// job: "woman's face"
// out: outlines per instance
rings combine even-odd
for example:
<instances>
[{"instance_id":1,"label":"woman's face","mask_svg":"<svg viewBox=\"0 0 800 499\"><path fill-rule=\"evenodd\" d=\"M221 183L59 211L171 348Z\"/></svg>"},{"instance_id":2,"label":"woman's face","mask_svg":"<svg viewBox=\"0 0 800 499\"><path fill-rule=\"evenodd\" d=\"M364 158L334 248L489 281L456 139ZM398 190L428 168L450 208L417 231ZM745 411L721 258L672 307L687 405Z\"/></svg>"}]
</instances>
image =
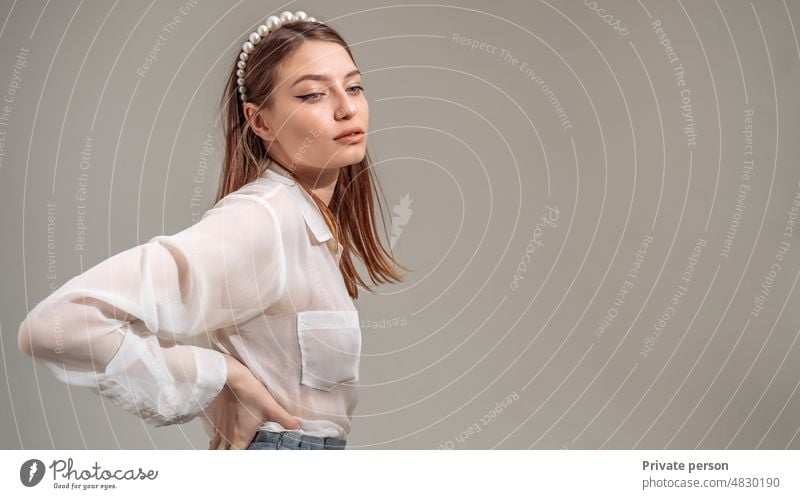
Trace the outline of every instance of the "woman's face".
<instances>
[{"instance_id":1,"label":"woman's face","mask_svg":"<svg viewBox=\"0 0 800 499\"><path fill-rule=\"evenodd\" d=\"M272 108L261 111L264 126L254 123L253 128L269 145L268 153L275 159L292 170L297 170L312 177L322 176L322 170L335 169L360 162L366 154L366 134L368 126L368 104L361 85L361 76L346 50L341 45L331 42L309 41L302 44L285 62L280 71ZM359 129L362 133L342 139L335 139L351 129Z\"/></svg>"}]
</instances>

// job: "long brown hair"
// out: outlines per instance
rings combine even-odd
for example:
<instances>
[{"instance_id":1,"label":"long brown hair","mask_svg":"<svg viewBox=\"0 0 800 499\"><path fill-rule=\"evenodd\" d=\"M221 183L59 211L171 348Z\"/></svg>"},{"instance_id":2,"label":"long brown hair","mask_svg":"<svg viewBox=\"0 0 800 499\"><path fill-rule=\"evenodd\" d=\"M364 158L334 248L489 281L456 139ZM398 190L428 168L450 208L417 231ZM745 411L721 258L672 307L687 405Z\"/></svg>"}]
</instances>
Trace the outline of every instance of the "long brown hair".
<instances>
[{"instance_id":1,"label":"long brown hair","mask_svg":"<svg viewBox=\"0 0 800 499\"><path fill-rule=\"evenodd\" d=\"M371 290L356 271L352 259L354 253L364 262L373 283L400 282L404 279L396 272L394 265L409 270L397 262L391 254L384 249L377 234L373 211L373 184L379 185L371 167L371 160L368 151L360 162L341 168L329 207L293 174L297 184L311 195L320 210L336 241L344 247L339 265L349 294L355 300L358 296L357 284ZM281 65L302 43L313 40L337 43L343 47L354 61L353 55L344 39L331 27L317 22L295 21L284 24L274 32L269 33L249 55L246 62L245 81L248 102L261 103L257 112L272 107ZM225 141L225 147L220 184L216 201L261 176L271 160L260 138L251 129L238 94L237 58L230 71L220 103ZM386 233L381 201L378 197L378 205Z\"/></svg>"}]
</instances>

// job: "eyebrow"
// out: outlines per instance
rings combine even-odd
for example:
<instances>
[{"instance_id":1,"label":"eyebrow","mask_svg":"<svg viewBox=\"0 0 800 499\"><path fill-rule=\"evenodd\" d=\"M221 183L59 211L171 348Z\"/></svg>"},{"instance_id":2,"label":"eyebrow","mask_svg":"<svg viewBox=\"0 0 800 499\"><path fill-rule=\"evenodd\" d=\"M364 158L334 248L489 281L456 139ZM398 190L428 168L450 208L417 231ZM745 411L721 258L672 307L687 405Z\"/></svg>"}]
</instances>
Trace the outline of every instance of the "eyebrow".
<instances>
[{"instance_id":1,"label":"eyebrow","mask_svg":"<svg viewBox=\"0 0 800 499\"><path fill-rule=\"evenodd\" d=\"M294 81L290 86L293 87L302 81L307 79L309 80L330 81L329 76L322 74L306 74ZM349 78L355 75L361 75L361 72L357 69L351 71L344 76L345 79Z\"/></svg>"}]
</instances>

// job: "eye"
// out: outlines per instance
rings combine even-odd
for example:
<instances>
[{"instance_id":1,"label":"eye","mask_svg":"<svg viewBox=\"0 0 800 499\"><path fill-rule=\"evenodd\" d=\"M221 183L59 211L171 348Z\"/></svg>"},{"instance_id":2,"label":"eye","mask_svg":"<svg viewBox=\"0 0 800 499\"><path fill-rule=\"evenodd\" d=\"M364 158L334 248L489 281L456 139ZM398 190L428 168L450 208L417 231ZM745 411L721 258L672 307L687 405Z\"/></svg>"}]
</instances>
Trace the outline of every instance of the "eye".
<instances>
[{"instance_id":1,"label":"eye","mask_svg":"<svg viewBox=\"0 0 800 499\"><path fill-rule=\"evenodd\" d=\"M319 96L327 94L319 92L316 92L308 94L299 96L296 97L305 102L315 102L319 100ZM350 91L354 91L353 94L357 95L364 92L363 86L359 85L355 85L347 88Z\"/></svg>"},{"instance_id":2,"label":"eye","mask_svg":"<svg viewBox=\"0 0 800 499\"><path fill-rule=\"evenodd\" d=\"M317 92L313 93L300 96L297 97L303 101L314 101L318 100L318 97L324 94Z\"/></svg>"}]
</instances>

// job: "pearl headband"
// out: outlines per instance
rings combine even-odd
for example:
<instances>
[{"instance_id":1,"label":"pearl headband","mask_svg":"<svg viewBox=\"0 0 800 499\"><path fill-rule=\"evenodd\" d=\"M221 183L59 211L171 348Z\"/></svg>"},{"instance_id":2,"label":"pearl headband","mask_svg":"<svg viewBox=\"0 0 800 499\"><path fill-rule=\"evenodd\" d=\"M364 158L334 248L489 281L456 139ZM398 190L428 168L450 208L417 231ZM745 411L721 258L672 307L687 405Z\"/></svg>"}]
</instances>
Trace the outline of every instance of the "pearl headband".
<instances>
[{"instance_id":1,"label":"pearl headband","mask_svg":"<svg viewBox=\"0 0 800 499\"><path fill-rule=\"evenodd\" d=\"M239 60L237 64L238 70L236 71L238 88L241 102L244 103L247 98L247 90L244 84L245 69L249 55L267 34L273 32L286 23L294 21L304 21L317 22L314 17L309 17L304 11L298 11L294 13L288 11L284 11L278 16L271 16L266 19L265 24L258 26L257 30L250 34L248 40L242 46L242 50L239 56Z\"/></svg>"}]
</instances>

